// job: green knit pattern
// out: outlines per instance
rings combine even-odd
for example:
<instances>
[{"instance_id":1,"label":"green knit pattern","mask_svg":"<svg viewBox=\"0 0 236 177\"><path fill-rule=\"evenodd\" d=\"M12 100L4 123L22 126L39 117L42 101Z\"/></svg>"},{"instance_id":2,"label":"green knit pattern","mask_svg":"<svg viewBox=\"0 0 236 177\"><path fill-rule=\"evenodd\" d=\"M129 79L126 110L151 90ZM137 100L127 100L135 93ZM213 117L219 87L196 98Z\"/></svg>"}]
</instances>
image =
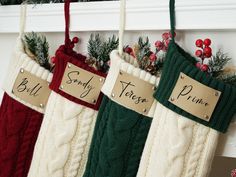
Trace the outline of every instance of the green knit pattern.
<instances>
[{"instance_id":1,"label":"green knit pattern","mask_svg":"<svg viewBox=\"0 0 236 177\"><path fill-rule=\"evenodd\" d=\"M186 52L173 41L170 42L168 50L160 81L158 88L154 94L154 97L162 104L173 111L185 117L193 120L197 122L221 132L226 132L229 125L236 111L236 88L232 85L225 84L221 81L217 80L206 73L201 71L195 66L196 60L191 55ZM184 73L193 79L211 88L221 91L221 95L219 100L216 106L209 122L201 119L187 112L176 106L170 102L168 100L174 88L179 76L180 72Z\"/></svg>"},{"instance_id":2,"label":"green knit pattern","mask_svg":"<svg viewBox=\"0 0 236 177\"><path fill-rule=\"evenodd\" d=\"M104 96L98 115L89 155L85 173L84 173L83 177L135 177L137 172L142 153L147 136L151 123L152 119L122 106L111 100L106 96Z\"/></svg>"}]
</instances>

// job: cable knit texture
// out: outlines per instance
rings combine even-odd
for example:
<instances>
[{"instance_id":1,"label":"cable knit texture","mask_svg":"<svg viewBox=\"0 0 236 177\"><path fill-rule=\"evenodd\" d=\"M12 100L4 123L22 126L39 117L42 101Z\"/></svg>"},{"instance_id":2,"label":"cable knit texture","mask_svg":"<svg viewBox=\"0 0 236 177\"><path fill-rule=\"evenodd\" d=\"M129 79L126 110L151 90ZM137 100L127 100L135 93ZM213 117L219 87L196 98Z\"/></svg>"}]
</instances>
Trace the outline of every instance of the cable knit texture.
<instances>
[{"instance_id":1,"label":"cable knit texture","mask_svg":"<svg viewBox=\"0 0 236 177\"><path fill-rule=\"evenodd\" d=\"M207 177L210 171L211 165L217 145L219 133L215 130L202 125L196 122L179 115L171 110L158 103L156 109L153 121L150 130L145 146L140 165L137 177L202 177Z\"/></svg>"},{"instance_id":2,"label":"cable knit texture","mask_svg":"<svg viewBox=\"0 0 236 177\"><path fill-rule=\"evenodd\" d=\"M165 106L177 113L209 127L221 132L226 132L232 118L236 111L236 90L235 86L229 85L215 79L209 75L195 67L196 60L187 53L182 49L175 43L171 42L168 49L167 58L163 70L162 75L159 86L154 96L155 96L158 101ZM209 122L206 121L194 116L169 102L168 100L174 88L179 76L180 72L184 73L195 80L207 86L215 89L221 91L221 95L219 100L216 106Z\"/></svg>"},{"instance_id":3,"label":"cable knit texture","mask_svg":"<svg viewBox=\"0 0 236 177\"><path fill-rule=\"evenodd\" d=\"M50 96L44 119L36 145L34 153L33 160L28 177L81 177L83 174L88 155L88 151L91 141L97 115L97 110L101 104L99 100L96 105L89 104L67 94L59 90L60 83L67 63L68 61L88 71L104 76L102 73L91 69L88 65L84 63L85 57L72 51L68 51L64 50L64 46L61 46L56 53L56 58L55 69L52 81L49 87L53 90ZM101 93L99 99L103 98Z\"/></svg>"},{"instance_id":4,"label":"cable knit texture","mask_svg":"<svg viewBox=\"0 0 236 177\"><path fill-rule=\"evenodd\" d=\"M192 57L172 41L169 46L165 63L160 82L157 90L154 95L159 102L157 105L153 121L144 150L137 177L207 177L209 174L212 162L216 148L220 131L225 132L231 119L235 111L235 88L216 80L197 69L194 65L195 59ZM178 78L180 72L183 72L194 79L208 86L221 91L222 93L221 97L215 109L212 117L209 123L201 120L175 106L168 101L170 95Z\"/></svg>"},{"instance_id":5,"label":"cable knit texture","mask_svg":"<svg viewBox=\"0 0 236 177\"><path fill-rule=\"evenodd\" d=\"M111 60L111 67L104 85L102 89L103 93L106 95L103 100L98 116L93 137L92 143L90 148L89 157L83 177L135 177L138 169L140 159L146 139L151 124L153 113L154 113L153 108L156 104L155 100L147 116L145 116L127 108L117 103L111 99L111 93L120 69L121 70L127 72L137 77L156 85L158 84L158 79L146 72L138 68L136 62L132 57L125 55L121 58L118 53L118 51L113 51L110 56Z\"/></svg>"},{"instance_id":6,"label":"cable knit texture","mask_svg":"<svg viewBox=\"0 0 236 177\"><path fill-rule=\"evenodd\" d=\"M44 110L34 106L14 96L11 92L16 78L21 67L33 74L42 79L49 81L51 80L51 75L48 71L41 67L34 61L25 54L22 42L20 38L18 38L16 48L13 54L12 60L10 63L9 72L6 79L4 86L5 93L2 102L0 109L0 177L26 177L29 169L33 153L34 146L36 141L41 124Z\"/></svg>"}]
</instances>

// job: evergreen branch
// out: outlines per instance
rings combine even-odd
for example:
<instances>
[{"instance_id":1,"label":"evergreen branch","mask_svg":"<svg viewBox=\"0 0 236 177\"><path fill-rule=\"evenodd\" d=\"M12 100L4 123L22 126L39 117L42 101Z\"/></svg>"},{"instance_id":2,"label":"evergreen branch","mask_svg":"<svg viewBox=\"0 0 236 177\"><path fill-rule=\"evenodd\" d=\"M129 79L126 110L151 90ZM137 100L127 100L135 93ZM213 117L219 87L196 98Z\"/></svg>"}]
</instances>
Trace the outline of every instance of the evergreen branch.
<instances>
[{"instance_id":1,"label":"evergreen branch","mask_svg":"<svg viewBox=\"0 0 236 177\"><path fill-rule=\"evenodd\" d=\"M91 34L90 37L89 41L88 42L88 55L91 57L98 58L100 51L99 52L100 48L100 47L102 43L101 39L99 35L100 34L93 35L95 34Z\"/></svg>"},{"instance_id":2,"label":"evergreen branch","mask_svg":"<svg viewBox=\"0 0 236 177\"><path fill-rule=\"evenodd\" d=\"M89 58L87 59L87 63L94 66L96 69L101 71L105 73L108 71L109 67L110 66L106 63L110 60L110 52L118 47L119 39L114 35L106 41L102 40L99 34L93 35L95 34L91 34L88 43L88 52Z\"/></svg>"},{"instance_id":3,"label":"evergreen branch","mask_svg":"<svg viewBox=\"0 0 236 177\"><path fill-rule=\"evenodd\" d=\"M140 52L136 53L136 55L139 65L141 69L144 69L147 64L149 61L148 57L149 57L151 53L149 39L147 36L145 41L142 37L139 37L138 41L138 45L139 51Z\"/></svg>"},{"instance_id":4,"label":"evergreen branch","mask_svg":"<svg viewBox=\"0 0 236 177\"><path fill-rule=\"evenodd\" d=\"M113 35L112 38L109 38L108 41L104 41L102 45L101 46L99 55L97 59L100 61L106 62L110 60L110 52L118 47L119 42L118 37L117 39L115 35Z\"/></svg>"},{"instance_id":5,"label":"evergreen branch","mask_svg":"<svg viewBox=\"0 0 236 177\"><path fill-rule=\"evenodd\" d=\"M213 77L216 77L221 74L222 71L226 65L226 64L232 59L228 57L227 54L223 53L220 49L213 58L209 61L208 65L210 69L210 71Z\"/></svg>"},{"instance_id":6,"label":"evergreen branch","mask_svg":"<svg viewBox=\"0 0 236 177\"><path fill-rule=\"evenodd\" d=\"M30 33L25 34L24 39L25 49L27 54L31 57L41 66L49 70L51 69L51 66L49 62L49 55L48 51L49 49L49 45L47 41L45 36L37 34L38 33L32 32Z\"/></svg>"}]
</instances>

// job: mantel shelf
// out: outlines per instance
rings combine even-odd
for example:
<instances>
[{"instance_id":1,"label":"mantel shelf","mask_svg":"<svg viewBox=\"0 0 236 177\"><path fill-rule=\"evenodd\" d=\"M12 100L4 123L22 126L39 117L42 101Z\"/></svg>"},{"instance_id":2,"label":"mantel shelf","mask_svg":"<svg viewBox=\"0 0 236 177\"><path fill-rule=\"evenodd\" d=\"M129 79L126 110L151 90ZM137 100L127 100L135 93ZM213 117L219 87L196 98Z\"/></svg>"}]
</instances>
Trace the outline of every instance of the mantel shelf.
<instances>
[{"instance_id":1,"label":"mantel shelf","mask_svg":"<svg viewBox=\"0 0 236 177\"><path fill-rule=\"evenodd\" d=\"M201 29L206 30L232 30L236 29L236 0L177 0L176 5L176 16L177 20L176 24L176 28L180 30L197 30ZM119 1L109 1L93 2L71 3L71 31L113 31L118 30L119 24ZM164 30L169 29L169 17L168 0L127 0L127 11L126 30ZM47 32L64 32L64 20L63 3L59 3L57 4L28 5L27 18L26 31ZM14 33L18 32L19 26L19 21L20 5L12 5L10 6L0 6L0 33Z\"/></svg>"}]
</instances>

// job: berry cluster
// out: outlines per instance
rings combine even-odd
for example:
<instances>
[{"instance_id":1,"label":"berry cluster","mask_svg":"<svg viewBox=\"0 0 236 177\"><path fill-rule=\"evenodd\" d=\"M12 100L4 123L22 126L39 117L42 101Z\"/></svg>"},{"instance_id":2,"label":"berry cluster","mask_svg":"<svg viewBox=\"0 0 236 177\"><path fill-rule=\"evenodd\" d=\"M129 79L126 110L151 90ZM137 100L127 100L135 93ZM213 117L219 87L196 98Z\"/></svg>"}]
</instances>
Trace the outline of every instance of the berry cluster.
<instances>
[{"instance_id":1,"label":"berry cluster","mask_svg":"<svg viewBox=\"0 0 236 177\"><path fill-rule=\"evenodd\" d=\"M172 37L171 33L169 32L164 32L162 35L162 40L157 40L155 43L155 49L156 51L154 52L150 50L149 49L147 53L146 51L146 57L150 58L149 59L149 62L153 65L155 65L155 61L156 62L158 57L157 56L158 52L162 51L163 52L165 53L167 50L169 44ZM135 58L138 57L135 54L137 50L136 51L135 46L133 50L130 46L126 46L124 49L124 52L127 53ZM176 37L176 32L175 35ZM140 47L139 48L140 50Z\"/></svg>"},{"instance_id":2,"label":"berry cluster","mask_svg":"<svg viewBox=\"0 0 236 177\"><path fill-rule=\"evenodd\" d=\"M211 44L211 40L207 38L207 39L204 40L204 41L201 39L196 40L195 44L196 46L197 47L201 49L196 50L195 55L201 59L201 61L197 63L196 62L196 67L203 71L204 72L208 72L209 70L209 66L206 64L204 64L204 60L207 58L211 58L212 56L212 50L210 46Z\"/></svg>"},{"instance_id":3,"label":"berry cluster","mask_svg":"<svg viewBox=\"0 0 236 177\"><path fill-rule=\"evenodd\" d=\"M70 44L70 48L73 49L75 44L79 42L79 38L78 37L74 37L71 42Z\"/></svg>"},{"instance_id":4,"label":"berry cluster","mask_svg":"<svg viewBox=\"0 0 236 177\"><path fill-rule=\"evenodd\" d=\"M170 41L172 37L172 34L170 32L166 32L162 34L162 41L159 40L155 42L155 46L158 51L163 50L163 51L167 51L168 46ZM174 35L176 36L176 32Z\"/></svg>"},{"instance_id":5,"label":"berry cluster","mask_svg":"<svg viewBox=\"0 0 236 177\"><path fill-rule=\"evenodd\" d=\"M139 37L138 43L135 44L133 48L129 46L130 45L124 47L124 52L127 53L132 56L136 59L138 63L140 68L152 74L153 75L159 75L163 66L164 61L166 54L167 49L169 44L172 37L171 33L169 32L164 32L162 35L162 39L155 42L155 51L151 50L151 45L149 42L148 36L145 41L145 39L141 37Z\"/></svg>"},{"instance_id":6,"label":"berry cluster","mask_svg":"<svg viewBox=\"0 0 236 177\"><path fill-rule=\"evenodd\" d=\"M231 171L231 177L236 177L236 169L235 169Z\"/></svg>"},{"instance_id":7,"label":"berry cluster","mask_svg":"<svg viewBox=\"0 0 236 177\"><path fill-rule=\"evenodd\" d=\"M73 49L75 45L75 44L79 42L79 38L78 37L74 37L70 43L70 48ZM54 64L56 59L54 55L52 58L51 56L51 63L53 63Z\"/></svg>"}]
</instances>

